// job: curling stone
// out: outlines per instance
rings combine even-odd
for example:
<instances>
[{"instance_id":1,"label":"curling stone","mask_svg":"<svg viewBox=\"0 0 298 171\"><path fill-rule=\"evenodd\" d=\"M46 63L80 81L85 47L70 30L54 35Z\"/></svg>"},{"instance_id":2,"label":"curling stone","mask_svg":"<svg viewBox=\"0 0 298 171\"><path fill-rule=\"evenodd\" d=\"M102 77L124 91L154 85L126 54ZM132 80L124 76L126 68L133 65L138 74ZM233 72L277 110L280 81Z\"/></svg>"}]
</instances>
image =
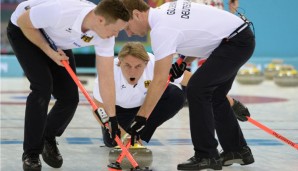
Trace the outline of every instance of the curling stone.
<instances>
[{"instance_id":1,"label":"curling stone","mask_svg":"<svg viewBox=\"0 0 298 171\"><path fill-rule=\"evenodd\" d=\"M138 164L140 168L149 168L151 165L153 161L153 158L152 151L146 147L142 146L138 147L133 147L128 149L131 154ZM109 162L112 163L116 161L122 151L120 148L114 148L110 150L109 155ZM120 164L121 168L124 169L128 169L132 168L132 166L129 160L125 157Z\"/></svg>"},{"instance_id":2,"label":"curling stone","mask_svg":"<svg viewBox=\"0 0 298 171\"><path fill-rule=\"evenodd\" d=\"M251 64L250 65L246 65L241 69L239 71L237 75L236 80L237 81L241 84L258 84L262 83L264 79L264 75L263 74L255 65Z\"/></svg>"},{"instance_id":3,"label":"curling stone","mask_svg":"<svg viewBox=\"0 0 298 171\"><path fill-rule=\"evenodd\" d=\"M278 74L279 71L281 66L282 66L284 61L281 59L274 59L265 67L264 74L266 79L269 80L273 80L273 77Z\"/></svg>"},{"instance_id":4,"label":"curling stone","mask_svg":"<svg viewBox=\"0 0 298 171\"><path fill-rule=\"evenodd\" d=\"M272 80L274 76L278 74L280 66L282 65L284 61L281 59L272 59L272 61L265 67L264 74L266 79L268 80Z\"/></svg>"},{"instance_id":5,"label":"curling stone","mask_svg":"<svg viewBox=\"0 0 298 171\"><path fill-rule=\"evenodd\" d=\"M275 77L274 75L274 81L278 86L287 87L293 87L298 86L298 77L297 70L293 68L292 69L286 70L285 69L280 71L279 72Z\"/></svg>"},{"instance_id":6,"label":"curling stone","mask_svg":"<svg viewBox=\"0 0 298 171\"><path fill-rule=\"evenodd\" d=\"M271 80L273 80L273 77L278 74L278 73L280 70L282 66L282 64L277 64L271 63L266 66L268 67L265 67L264 74L266 79Z\"/></svg>"}]
</instances>

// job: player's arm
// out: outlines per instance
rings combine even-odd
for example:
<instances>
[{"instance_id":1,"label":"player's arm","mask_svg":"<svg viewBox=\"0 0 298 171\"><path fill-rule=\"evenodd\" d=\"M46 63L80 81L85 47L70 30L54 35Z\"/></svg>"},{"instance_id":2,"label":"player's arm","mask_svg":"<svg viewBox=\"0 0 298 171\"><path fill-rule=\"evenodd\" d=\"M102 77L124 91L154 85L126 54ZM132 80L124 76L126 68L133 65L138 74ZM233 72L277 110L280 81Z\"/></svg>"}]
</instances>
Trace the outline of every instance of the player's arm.
<instances>
[{"instance_id":1,"label":"player's arm","mask_svg":"<svg viewBox=\"0 0 298 171\"><path fill-rule=\"evenodd\" d=\"M109 116L109 128L108 128L112 139L114 139L116 135L120 135L120 131L118 125L117 116L116 118L115 99L116 98L115 91L114 70L114 57L102 57L97 55L96 58L96 64L98 76L99 90L102 100L103 109L105 113Z\"/></svg>"},{"instance_id":2,"label":"player's arm","mask_svg":"<svg viewBox=\"0 0 298 171\"><path fill-rule=\"evenodd\" d=\"M112 57L102 57L97 55L96 58L96 66L98 75L99 89L103 102L102 104L104 109L107 114L111 117L115 116L115 91L114 72L114 58Z\"/></svg>"},{"instance_id":3,"label":"player's arm","mask_svg":"<svg viewBox=\"0 0 298 171\"><path fill-rule=\"evenodd\" d=\"M137 115L142 116L148 118L148 117L151 113L162 95L166 87L167 83L167 81L173 58L173 54L170 55L162 59L155 62L154 72L154 76L152 81L149 86L147 94L143 104L139 110Z\"/></svg>"},{"instance_id":4,"label":"player's arm","mask_svg":"<svg viewBox=\"0 0 298 171\"><path fill-rule=\"evenodd\" d=\"M182 84L180 85L187 86L188 83L190 78L191 78L192 74L192 73L186 70L185 70L183 74L184 75L182 81L179 83Z\"/></svg>"},{"instance_id":5,"label":"player's arm","mask_svg":"<svg viewBox=\"0 0 298 171\"><path fill-rule=\"evenodd\" d=\"M49 44L44 38L38 29L34 27L30 19L30 9L26 11L18 18L17 23L19 27L22 31L25 36L34 44L38 47L54 61L59 65L62 66L61 60L68 60L68 58L65 54L61 49L58 49L58 53L49 46Z\"/></svg>"},{"instance_id":6,"label":"player's arm","mask_svg":"<svg viewBox=\"0 0 298 171\"><path fill-rule=\"evenodd\" d=\"M134 143L135 139L139 141L139 136L146 124L146 120L149 116L153 110L157 103L161 97L166 87L167 83L167 81L172 62L173 56L173 54L172 54L160 60L156 61L155 62L153 79L149 86L143 105L140 108L136 116L130 126L130 128L128 131L131 136L131 144L134 145Z\"/></svg>"}]
</instances>

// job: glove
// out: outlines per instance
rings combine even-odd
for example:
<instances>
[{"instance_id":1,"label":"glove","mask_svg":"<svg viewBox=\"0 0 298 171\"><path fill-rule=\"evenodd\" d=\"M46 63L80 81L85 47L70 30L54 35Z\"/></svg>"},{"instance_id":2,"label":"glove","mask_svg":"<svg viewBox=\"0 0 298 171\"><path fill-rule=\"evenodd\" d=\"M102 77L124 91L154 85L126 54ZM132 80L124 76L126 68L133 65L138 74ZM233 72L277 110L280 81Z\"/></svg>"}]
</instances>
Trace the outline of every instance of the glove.
<instances>
[{"instance_id":1,"label":"glove","mask_svg":"<svg viewBox=\"0 0 298 171\"><path fill-rule=\"evenodd\" d=\"M176 62L172 64L172 66L170 70L170 74L172 75L170 79L171 82L174 82L174 80L181 77L186 69L186 65L187 66L185 62L182 62L179 66L177 62Z\"/></svg>"},{"instance_id":2,"label":"glove","mask_svg":"<svg viewBox=\"0 0 298 171\"><path fill-rule=\"evenodd\" d=\"M234 106L233 104L232 108L237 119L243 122L248 120L247 116L250 117L250 113L247 108L248 107L245 107L242 103L237 100L233 99L234 103Z\"/></svg>"},{"instance_id":3,"label":"glove","mask_svg":"<svg viewBox=\"0 0 298 171\"><path fill-rule=\"evenodd\" d=\"M117 117L115 116L109 118L109 122L110 132L109 130L110 134L110 137L113 139L115 139L116 135L120 136L120 130L118 126L118 124Z\"/></svg>"},{"instance_id":4,"label":"glove","mask_svg":"<svg viewBox=\"0 0 298 171\"><path fill-rule=\"evenodd\" d=\"M139 141L140 135L146 124L146 120L147 120L145 117L141 116L136 116L131 124L129 129L128 131L131 136L131 144L133 147L135 139Z\"/></svg>"}]
</instances>

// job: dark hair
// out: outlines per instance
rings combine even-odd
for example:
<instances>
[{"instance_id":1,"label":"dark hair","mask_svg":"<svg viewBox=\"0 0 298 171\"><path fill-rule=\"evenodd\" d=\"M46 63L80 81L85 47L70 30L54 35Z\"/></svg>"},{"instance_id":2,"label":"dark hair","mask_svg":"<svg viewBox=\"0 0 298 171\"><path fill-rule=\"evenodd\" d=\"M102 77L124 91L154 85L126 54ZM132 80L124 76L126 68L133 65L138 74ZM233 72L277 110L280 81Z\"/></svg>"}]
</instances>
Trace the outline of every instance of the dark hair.
<instances>
[{"instance_id":1,"label":"dark hair","mask_svg":"<svg viewBox=\"0 0 298 171\"><path fill-rule=\"evenodd\" d=\"M127 9L129 13L131 18L132 18L132 14L133 10L137 10L141 12L144 12L149 10L150 8L150 6L143 0L122 0L122 1Z\"/></svg>"},{"instance_id":2,"label":"dark hair","mask_svg":"<svg viewBox=\"0 0 298 171\"><path fill-rule=\"evenodd\" d=\"M94 11L96 15L98 15L102 16L106 19L107 23L107 24L116 22L116 20L120 19L127 22L130 18L130 15L128 11L124 5L122 1L118 0L103 0L99 2Z\"/></svg>"}]
</instances>

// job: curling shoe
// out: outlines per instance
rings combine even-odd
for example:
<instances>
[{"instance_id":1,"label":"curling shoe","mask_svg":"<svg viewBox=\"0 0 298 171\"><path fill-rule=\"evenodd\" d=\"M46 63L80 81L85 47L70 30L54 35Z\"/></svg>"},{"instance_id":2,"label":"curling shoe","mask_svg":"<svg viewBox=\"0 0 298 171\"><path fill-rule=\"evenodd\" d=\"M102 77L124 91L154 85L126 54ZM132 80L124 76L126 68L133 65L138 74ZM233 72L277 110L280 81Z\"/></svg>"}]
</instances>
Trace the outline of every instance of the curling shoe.
<instances>
[{"instance_id":1,"label":"curling shoe","mask_svg":"<svg viewBox=\"0 0 298 171\"><path fill-rule=\"evenodd\" d=\"M229 166L235 163L237 163L241 165L248 165L254 163L254 158L250 149L248 146L244 146L240 151L230 152L225 152L225 151L220 154L220 158L223 166Z\"/></svg>"},{"instance_id":2,"label":"curling shoe","mask_svg":"<svg viewBox=\"0 0 298 171\"><path fill-rule=\"evenodd\" d=\"M23 166L23 170L26 171L41 171L41 170L42 167L41 162L39 158L39 154L23 154L22 156Z\"/></svg>"},{"instance_id":3,"label":"curling shoe","mask_svg":"<svg viewBox=\"0 0 298 171\"><path fill-rule=\"evenodd\" d=\"M46 139L44 143L44 146L43 150L42 155L43 160L50 166L54 168L59 168L61 167L63 163L63 159L57 146L59 144L56 141L55 137L54 139L50 140Z\"/></svg>"},{"instance_id":4,"label":"curling shoe","mask_svg":"<svg viewBox=\"0 0 298 171\"><path fill-rule=\"evenodd\" d=\"M196 170L209 169L218 170L222 170L222 166L221 161L220 159L210 158L200 158L193 156L185 162L177 165L177 170Z\"/></svg>"}]
</instances>

